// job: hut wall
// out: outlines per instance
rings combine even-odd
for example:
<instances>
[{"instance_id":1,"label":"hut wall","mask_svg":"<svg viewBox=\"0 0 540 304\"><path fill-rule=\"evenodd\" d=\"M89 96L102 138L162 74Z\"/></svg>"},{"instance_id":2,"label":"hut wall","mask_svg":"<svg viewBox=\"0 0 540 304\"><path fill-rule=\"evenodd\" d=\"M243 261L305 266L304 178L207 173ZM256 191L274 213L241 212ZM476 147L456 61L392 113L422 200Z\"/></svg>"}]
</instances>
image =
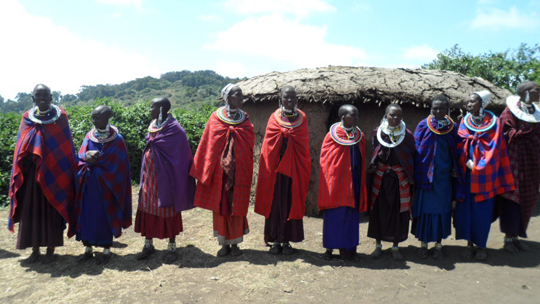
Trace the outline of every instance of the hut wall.
<instances>
[{"instance_id":1,"label":"hut wall","mask_svg":"<svg viewBox=\"0 0 540 304\"><path fill-rule=\"evenodd\" d=\"M335 122L337 118L330 114L339 108L339 104L324 106L320 103L299 101L298 108L305 112L308 120L308 126L310 133L310 150L312 161L312 167L309 190L306 205L306 215L311 216L316 216L319 214L317 205L320 165L319 160L322 143L328 131L328 126ZM249 115L250 119L254 126L255 133L254 166L254 174L252 186L252 202L254 202L260 155L261 148L264 137L268 119L273 112L278 108L278 102L272 102L256 103L246 102L243 108ZM368 164L373 154L372 139L372 132L374 128L378 126L382 117L383 117L386 105L378 106L374 103L353 103L359 110L360 121L359 126L366 136L366 161ZM404 120L409 130L413 133L417 124L429 114L429 108L421 108L406 104L402 106L404 114Z\"/></svg>"}]
</instances>

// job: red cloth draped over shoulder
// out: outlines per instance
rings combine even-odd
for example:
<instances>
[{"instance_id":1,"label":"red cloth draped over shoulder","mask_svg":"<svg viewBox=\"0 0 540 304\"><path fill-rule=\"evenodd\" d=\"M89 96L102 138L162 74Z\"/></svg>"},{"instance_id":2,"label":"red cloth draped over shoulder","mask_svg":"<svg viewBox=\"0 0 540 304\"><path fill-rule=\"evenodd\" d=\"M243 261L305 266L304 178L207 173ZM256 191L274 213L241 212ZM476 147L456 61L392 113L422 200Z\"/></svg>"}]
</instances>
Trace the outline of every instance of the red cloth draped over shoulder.
<instances>
[{"instance_id":1,"label":"red cloth draped over shoulder","mask_svg":"<svg viewBox=\"0 0 540 304\"><path fill-rule=\"evenodd\" d=\"M302 111L297 110L303 120L301 124L293 128L288 128L281 125L275 117L281 115L279 109L270 116L266 130L261 152L257 186L255 204L255 212L268 218L270 214L273 200L275 182L277 172L292 178L292 204L288 219L302 219L305 212L305 202L309 186L311 167L311 159L309 149L309 137L308 124L306 116ZM288 144L286 150L280 162L280 150L284 138L288 138Z\"/></svg>"},{"instance_id":2,"label":"red cloth draped over shoulder","mask_svg":"<svg viewBox=\"0 0 540 304\"><path fill-rule=\"evenodd\" d=\"M255 138L253 126L248 117L241 123L236 125L226 123L218 118L216 112L213 112L208 122L195 155L194 162L190 171L190 175L198 180L194 205L198 207L214 211L219 213L222 194L223 178L223 169L220 164L223 150L231 135L234 137L235 176L232 206L232 215L237 216L246 216L248 211L253 171L253 153Z\"/></svg>"},{"instance_id":3,"label":"red cloth draped over shoulder","mask_svg":"<svg viewBox=\"0 0 540 304\"><path fill-rule=\"evenodd\" d=\"M319 189L318 204L319 210L331 209L341 207L355 207L355 200L352 177L351 168L350 146L337 143L332 137L329 131L323 142L321 151L320 164ZM362 138L358 144L359 149L362 157L362 165L360 197L359 201L360 205L359 212L367 212L367 195L365 181L365 137L362 132ZM345 132L341 127L336 130L338 137L346 138Z\"/></svg>"},{"instance_id":4,"label":"red cloth draped over shoulder","mask_svg":"<svg viewBox=\"0 0 540 304\"><path fill-rule=\"evenodd\" d=\"M21 120L14 154L12 174L10 181L9 196L11 200L8 228L13 233L14 224L13 217L16 211L18 203L16 194L23 185L24 179L22 172L23 159L31 154L36 165L36 179L47 200L60 214L70 224L70 212L73 203L75 190L74 177L76 168L75 153L71 132L69 127L67 115L63 109L58 108L61 112L60 116L54 123L42 124L33 122L29 117L29 111L25 112Z\"/></svg>"}]
</instances>

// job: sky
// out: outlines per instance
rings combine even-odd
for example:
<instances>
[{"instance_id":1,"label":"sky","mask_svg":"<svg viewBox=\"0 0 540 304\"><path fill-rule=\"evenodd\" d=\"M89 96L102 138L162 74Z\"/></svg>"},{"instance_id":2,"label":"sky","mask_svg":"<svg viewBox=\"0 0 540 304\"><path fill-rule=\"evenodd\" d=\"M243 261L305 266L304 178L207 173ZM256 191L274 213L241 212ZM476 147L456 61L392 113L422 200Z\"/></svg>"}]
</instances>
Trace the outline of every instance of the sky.
<instances>
[{"instance_id":1,"label":"sky","mask_svg":"<svg viewBox=\"0 0 540 304\"><path fill-rule=\"evenodd\" d=\"M36 84L42 83L63 94L77 94L83 85L116 84L147 76L158 77L165 72L187 70L213 70L224 76L237 77L250 77L276 71L286 71L332 65L417 68L435 59L437 54L457 44L467 53L478 54L516 49L522 42L532 46L540 42L540 0L432 0L422 1L385 0L371 1L338 0L101 0L0 0L0 95L6 99L14 99L18 92L30 93Z\"/></svg>"}]
</instances>

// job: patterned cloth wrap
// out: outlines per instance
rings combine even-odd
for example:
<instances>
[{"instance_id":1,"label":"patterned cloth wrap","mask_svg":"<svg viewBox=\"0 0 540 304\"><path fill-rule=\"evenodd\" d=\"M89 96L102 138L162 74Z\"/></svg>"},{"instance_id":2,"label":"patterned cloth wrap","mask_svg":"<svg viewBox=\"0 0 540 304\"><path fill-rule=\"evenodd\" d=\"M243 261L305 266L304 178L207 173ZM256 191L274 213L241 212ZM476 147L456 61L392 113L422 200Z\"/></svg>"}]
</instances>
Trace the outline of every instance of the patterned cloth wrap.
<instances>
[{"instance_id":1,"label":"patterned cloth wrap","mask_svg":"<svg viewBox=\"0 0 540 304\"><path fill-rule=\"evenodd\" d=\"M61 115L54 123L44 124L35 123L29 117L29 110L23 114L20 125L15 149L9 189L10 207L8 229L14 233L14 223L13 219L17 206L17 191L23 186L24 178L22 172L22 160L31 154L36 165L36 178L48 202L56 209L66 222L70 223L70 213L73 206L73 201L75 193L74 179L76 167L75 151L69 126L67 115L63 109L57 108L61 111ZM49 116L54 116L56 111L54 107Z\"/></svg>"},{"instance_id":2,"label":"patterned cloth wrap","mask_svg":"<svg viewBox=\"0 0 540 304\"><path fill-rule=\"evenodd\" d=\"M272 204L277 173L290 177L292 180L292 204L288 219L302 219L305 212L305 203L308 191L311 171L311 159L309 149L309 135L307 118L303 111L297 110L300 116L296 119L302 119L302 123L296 127L288 128L280 125L276 117L282 114L279 109L271 115L267 126L264 140L262 145L257 186L255 204L255 212L268 218L270 215ZM280 161L280 149L282 144L283 138L288 138L288 143L287 148L283 156Z\"/></svg>"},{"instance_id":3,"label":"patterned cloth wrap","mask_svg":"<svg viewBox=\"0 0 540 304\"><path fill-rule=\"evenodd\" d=\"M458 145L458 150L460 154L460 160L462 168L466 172L466 162L471 159L474 163L471 175L470 193L475 194L475 201L480 202L494 197L495 195L514 190L514 181L507 152L506 144L503 136L501 123L496 116L486 111L483 122L480 128L490 125L495 119L497 123L491 128L483 132L474 132L468 129L464 122L467 117L462 119L459 127L458 134L462 140ZM470 146L476 144L473 155L469 154Z\"/></svg>"},{"instance_id":4,"label":"patterned cloth wrap","mask_svg":"<svg viewBox=\"0 0 540 304\"><path fill-rule=\"evenodd\" d=\"M514 180L517 188L513 191L504 193L503 197L518 203L521 207L525 228L527 227L537 201L539 196L540 174L540 123L530 123L519 119L511 112L509 108L506 108L501 115L500 119L503 126L503 130L507 144Z\"/></svg>"},{"instance_id":5,"label":"patterned cloth wrap","mask_svg":"<svg viewBox=\"0 0 540 304\"><path fill-rule=\"evenodd\" d=\"M465 178L462 166L460 164L457 146L461 139L458 135L458 128L456 123L453 124L453 129L447 134L443 135L439 135L431 131L427 124L427 118L419 122L414 134L416 148L415 165L415 187L425 190L432 190L435 154L437 150L437 140L438 136L443 136L447 141L450 147L453 160L453 167L457 176L457 182L462 186L456 187L456 199L463 201L466 193L463 186L465 182ZM437 123L434 117L430 123L432 127L436 127ZM442 129L443 133L448 129Z\"/></svg>"},{"instance_id":6,"label":"patterned cloth wrap","mask_svg":"<svg viewBox=\"0 0 540 304\"><path fill-rule=\"evenodd\" d=\"M415 144L413 135L407 128L403 142L397 146L393 148L400 162L401 166L387 166L379 163L375 164L376 158L383 146L378 142L377 135L378 127L373 132L373 140L372 144L374 148L374 152L371 163L377 166L376 172L373 175L371 202L371 208L374 205L379 192L383 174L387 170L394 170L398 176L400 183L400 212L410 211L411 203L410 184L414 182L414 166Z\"/></svg>"},{"instance_id":7,"label":"patterned cloth wrap","mask_svg":"<svg viewBox=\"0 0 540 304\"><path fill-rule=\"evenodd\" d=\"M331 209L341 207L350 207L355 208L355 197L351 169L351 165L350 146L337 143L332 137L330 131L326 136L322 145L320 161L318 206L320 210ZM359 212L367 212L367 194L364 175L365 177L365 136L361 132L361 140L357 144L362 157L362 165L360 197L360 205ZM337 135L341 138L347 139L346 133L340 126L336 130Z\"/></svg>"},{"instance_id":8,"label":"patterned cloth wrap","mask_svg":"<svg viewBox=\"0 0 540 304\"><path fill-rule=\"evenodd\" d=\"M221 165L222 154L225 146L228 141L230 136L234 136L234 156L235 160L234 191L232 204L233 210L231 215L236 216L246 216L248 211L252 180L253 168L253 152L255 139L253 126L248 117L242 122L237 125L228 124L218 118L215 111L211 116L205 129L196 153L190 175L198 180L198 184L195 199L195 206L214 211L215 212L220 212L220 205L222 196L223 178L223 169Z\"/></svg>"},{"instance_id":9,"label":"patterned cloth wrap","mask_svg":"<svg viewBox=\"0 0 540 304\"><path fill-rule=\"evenodd\" d=\"M101 187L104 195L103 200L107 214L107 218L110 225L112 234L116 237L121 236L121 229L130 227L132 223L132 202L131 179L129 159L127 149L123 138L119 133L114 140L104 143L103 151L100 155L95 163L91 164L87 163L86 159L90 138L90 131L86 135L78 154L79 160L78 166L76 195L73 216L74 229L68 232L69 237L73 236L81 228L78 220L82 210L82 205L85 191L93 191L86 189L86 174L92 169L99 177Z\"/></svg>"},{"instance_id":10,"label":"patterned cloth wrap","mask_svg":"<svg viewBox=\"0 0 540 304\"><path fill-rule=\"evenodd\" d=\"M143 155L150 149L151 149L158 188L158 207L163 208L174 206L176 213L194 208L193 207L194 196L196 187L194 179L188 174L193 162L192 154L187 137L185 132L176 119L170 114L166 124L152 137L149 133L146 137L147 143ZM144 182L144 171L141 169L141 188ZM142 167L140 168L145 168L145 159L143 156ZM139 201L143 198L139 195Z\"/></svg>"}]
</instances>

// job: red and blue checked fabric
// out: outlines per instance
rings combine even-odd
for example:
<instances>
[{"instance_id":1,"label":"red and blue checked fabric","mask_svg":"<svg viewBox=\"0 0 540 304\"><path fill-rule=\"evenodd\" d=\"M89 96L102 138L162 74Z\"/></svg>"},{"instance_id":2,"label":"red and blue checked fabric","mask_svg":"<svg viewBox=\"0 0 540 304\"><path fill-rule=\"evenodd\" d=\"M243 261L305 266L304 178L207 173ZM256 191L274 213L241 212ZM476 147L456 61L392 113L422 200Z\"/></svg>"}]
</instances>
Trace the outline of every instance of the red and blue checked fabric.
<instances>
[{"instance_id":1,"label":"red and blue checked fabric","mask_svg":"<svg viewBox=\"0 0 540 304\"><path fill-rule=\"evenodd\" d=\"M456 199L461 200L465 199L464 183L464 173L459 161L459 155L456 147L461 140L458 134L458 129L457 124L454 123L454 129L447 134L443 135L438 135L431 131L427 124L427 118L419 123L415 131L414 135L416 150L414 172L415 170L415 187L426 190L432 190L433 177L434 171L434 161L437 148L437 140L439 136L443 136L447 141L451 148L451 152L453 159L453 167L457 175L457 181L463 186L457 187Z\"/></svg>"},{"instance_id":2,"label":"red and blue checked fabric","mask_svg":"<svg viewBox=\"0 0 540 304\"><path fill-rule=\"evenodd\" d=\"M355 207L355 193L353 188L353 184L351 166L350 146L339 144L334 140L329 132L324 139L321 150L318 204L319 210L323 210L341 207ZM360 197L359 201L360 205L359 212L367 212L367 194L365 182L365 137L362 132L362 138L358 145L362 158L362 165ZM347 139L346 133L341 127L335 131L340 138Z\"/></svg>"},{"instance_id":3,"label":"red and blue checked fabric","mask_svg":"<svg viewBox=\"0 0 540 304\"><path fill-rule=\"evenodd\" d=\"M234 138L233 151L234 151L235 167L232 209L232 216L246 216L248 211L253 172L253 153L255 138L253 125L247 116L245 121L237 125L226 123L218 118L215 111L211 116L205 129L196 153L193 164L190 171L190 175L198 180L194 205L198 207L214 211L219 212L220 204L222 196L223 178L223 169L221 165L222 154L226 144L231 136Z\"/></svg>"},{"instance_id":4,"label":"red and blue checked fabric","mask_svg":"<svg viewBox=\"0 0 540 304\"><path fill-rule=\"evenodd\" d=\"M504 193L502 197L513 201L521 205L523 223L525 230L531 217L539 196L540 176L540 123L530 123L519 119L511 112L509 108L506 108L501 115L500 119L503 126L503 131L507 145L510 162L516 187L514 191Z\"/></svg>"},{"instance_id":5,"label":"red and blue checked fabric","mask_svg":"<svg viewBox=\"0 0 540 304\"><path fill-rule=\"evenodd\" d=\"M13 219L18 203L16 194L23 185L24 179L22 172L22 160L29 155L32 155L33 161L36 165L36 179L47 200L60 214L70 224L70 214L73 204L75 189L74 179L76 167L75 152L67 116L64 110L60 108L61 116L53 123L47 124L38 124L29 119L29 111L25 112L21 120L14 154L13 167L10 182L9 194L10 200L10 210L8 228L12 233L14 224ZM55 112L48 115L55 115Z\"/></svg>"},{"instance_id":6,"label":"red and blue checked fabric","mask_svg":"<svg viewBox=\"0 0 540 304\"><path fill-rule=\"evenodd\" d=\"M462 140L458 146L460 154L460 160L463 171L467 170L466 164L469 159L473 160L474 165L471 171L471 178L470 193L475 194L475 201L480 202L494 197L495 195L514 190L515 186L509 159L500 121L497 117L486 112L481 128L491 124L494 118L496 121L495 125L487 131L481 132L475 132L468 129L464 122L464 117L459 126L458 134ZM471 147L474 147L473 154L469 153Z\"/></svg>"},{"instance_id":7,"label":"red and blue checked fabric","mask_svg":"<svg viewBox=\"0 0 540 304\"><path fill-rule=\"evenodd\" d=\"M79 220L85 191L94 191L86 188L86 175L92 169L100 179L100 184L104 195L103 200L111 230L115 237L121 236L122 228L128 228L132 223L132 198L130 168L128 153L123 137L120 134L113 140L104 144L103 151L95 163L91 164L86 162L86 153L88 149L90 138L90 132L88 132L79 151L79 158L77 180L77 187L75 200L73 221L75 229L67 234L71 236L81 229Z\"/></svg>"},{"instance_id":8,"label":"red and blue checked fabric","mask_svg":"<svg viewBox=\"0 0 540 304\"><path fill-rule=\"evenodd\" d=\"M392 166L384 165L378 162L376 171L373 175L373 180L371 200L371 207L373 207L375 203L379 193L381 186L382 180L384 173L388 170L393 170L397 175L399 180L400 202L400 212L405 212L411 210L411 196L410 191L411 185L407 177L405 170L402 166Z\"/></svg>"},{"instance_id":9,"label":"red and blue checked fabric","mask_svg":"<svg viewBox=\"0 0 540 304\"><path fill-rule=\"evenodd\" d=\"M276 112L272 113L269 119L261 151L257 186L255 204L255 212L268 218L271 211L277 172L289 177L292 179L292 206L289 215L289 220L296 219L302 219L305 212L305 203L309 186L311 167L311 159L309 149L309 135L307 118L304 112L297 110L302 117L303 121L300 125L293 128L282 127L275 118ZM283 138L288 138L288 143L287 148L283 156L280 161L280 150L283 142Z\"/></svg>"}]
</instances>

